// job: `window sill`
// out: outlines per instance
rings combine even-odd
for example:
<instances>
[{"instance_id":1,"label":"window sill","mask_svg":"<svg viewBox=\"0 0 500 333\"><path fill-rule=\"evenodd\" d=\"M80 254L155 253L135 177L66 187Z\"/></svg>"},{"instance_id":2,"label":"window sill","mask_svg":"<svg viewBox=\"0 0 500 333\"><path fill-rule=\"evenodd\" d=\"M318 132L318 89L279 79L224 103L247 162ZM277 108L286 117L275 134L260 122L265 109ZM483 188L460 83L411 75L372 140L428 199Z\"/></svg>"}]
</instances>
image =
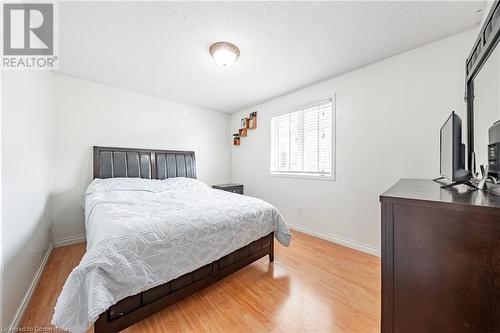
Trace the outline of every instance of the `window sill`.
<instances>
[{"instance_id":1,"label":"window sill","mask_svg":"<svg viewBox=\"0 0 500 333\"><path fill-rule=\"evenodd\" d=\"M331 182L335 181L335 176L333 175L328 176L314 175L305 175L297 174L277 173L272 173L271 171L270 176L273 177L286 178L305 179L312 180L327 181L331 181Z\"/></svg>"}]
</instances>

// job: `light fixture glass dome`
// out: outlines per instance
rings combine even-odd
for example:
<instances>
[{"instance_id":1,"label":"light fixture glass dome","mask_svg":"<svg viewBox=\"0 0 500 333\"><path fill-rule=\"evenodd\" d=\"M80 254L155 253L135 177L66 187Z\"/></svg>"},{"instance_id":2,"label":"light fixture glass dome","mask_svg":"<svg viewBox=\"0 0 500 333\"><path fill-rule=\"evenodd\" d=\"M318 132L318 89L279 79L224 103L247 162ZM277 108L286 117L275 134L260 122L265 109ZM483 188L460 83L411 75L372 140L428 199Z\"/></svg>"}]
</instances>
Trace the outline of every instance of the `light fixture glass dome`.
<instances>
[{"instance_id":1,"label":"light fixture glass dome","mask_svg":"<svg viewBox=\"0 0 500 333\"><path fill-rule=\"evenodd\" d=\"M227 42L217 42L210 46L209 51L213 58L216 63L223 67L228 67L235 63L240 54L239 50L234 44Z\"/></svg>"}]
</instances>

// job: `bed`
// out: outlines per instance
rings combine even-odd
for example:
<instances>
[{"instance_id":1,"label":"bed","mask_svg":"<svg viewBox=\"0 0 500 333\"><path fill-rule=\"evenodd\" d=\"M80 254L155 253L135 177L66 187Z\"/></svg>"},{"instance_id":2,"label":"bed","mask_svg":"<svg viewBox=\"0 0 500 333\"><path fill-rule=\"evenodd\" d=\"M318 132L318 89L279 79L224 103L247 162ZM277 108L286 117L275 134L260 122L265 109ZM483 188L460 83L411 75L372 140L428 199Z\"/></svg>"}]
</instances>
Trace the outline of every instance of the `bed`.
<instances>
[{"instance_id":1,"label":"bed","mask_svg":"<svg viewBox=\"0 0 500 333\"><path fill-rule=\"evenodd\" d=\"M274 258L274 237L284 245L289 245L291 235L285 222L274 206L258 199L213 189L196 180L196 165L194 152L103 147L94 147L94 179L85 192L85 222L87 237L87 251L78 266L71 272L57 301L52 323L56 327L76 333L85 332L93 322L95 333L118 332L265 256L272 262Z\"/></svg>"}]
</instances>

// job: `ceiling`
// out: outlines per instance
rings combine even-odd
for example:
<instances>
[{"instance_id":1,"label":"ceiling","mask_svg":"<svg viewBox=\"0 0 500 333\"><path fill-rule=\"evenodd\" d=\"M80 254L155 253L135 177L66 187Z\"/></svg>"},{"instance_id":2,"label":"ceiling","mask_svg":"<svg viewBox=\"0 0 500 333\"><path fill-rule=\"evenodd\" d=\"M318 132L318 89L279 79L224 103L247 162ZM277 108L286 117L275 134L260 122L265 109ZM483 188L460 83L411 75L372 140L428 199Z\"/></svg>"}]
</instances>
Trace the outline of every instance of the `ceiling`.
<instances>
[{"instance_id":1,"label":"ceiling","mask_svg":"<svg viewBox=\"0 0 500 333\"><path fill-rule=\"evenodd\" d=\"M365 2L60 2L60 72L84 79L223 112L235 112L297 89L474 27L480 23L485 1L441 1L387 2L369 1ZM230 41L241 49L240 59L231 68L221 68L214 63L208 52L209 45L217 41Z\"/></svg>"}]
</instances>

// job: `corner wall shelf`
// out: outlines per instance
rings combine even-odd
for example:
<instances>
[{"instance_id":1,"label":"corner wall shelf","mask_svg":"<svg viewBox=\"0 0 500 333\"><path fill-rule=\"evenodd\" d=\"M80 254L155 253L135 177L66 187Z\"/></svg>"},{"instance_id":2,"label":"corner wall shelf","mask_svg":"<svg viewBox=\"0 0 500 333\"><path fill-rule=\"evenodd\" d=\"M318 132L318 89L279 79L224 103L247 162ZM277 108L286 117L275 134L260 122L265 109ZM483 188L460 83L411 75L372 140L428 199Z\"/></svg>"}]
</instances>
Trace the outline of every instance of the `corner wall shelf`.
<instances>
[{"instance_id":1,"label":"corner wall shelf","mask_svg":"<svg viewBox=\"0 0 500 333\"><path fill-rule=\"evenodd\" d=\"M241 138L243 137L247 137L248 135L248 130L256 129L257 127L257 111L250 113L251 114L247 117L241 119L241 126L238 130L238 133L234 133L233 136L233 145L238 147L241 143Z\"/></svg>"}]
</instances>

